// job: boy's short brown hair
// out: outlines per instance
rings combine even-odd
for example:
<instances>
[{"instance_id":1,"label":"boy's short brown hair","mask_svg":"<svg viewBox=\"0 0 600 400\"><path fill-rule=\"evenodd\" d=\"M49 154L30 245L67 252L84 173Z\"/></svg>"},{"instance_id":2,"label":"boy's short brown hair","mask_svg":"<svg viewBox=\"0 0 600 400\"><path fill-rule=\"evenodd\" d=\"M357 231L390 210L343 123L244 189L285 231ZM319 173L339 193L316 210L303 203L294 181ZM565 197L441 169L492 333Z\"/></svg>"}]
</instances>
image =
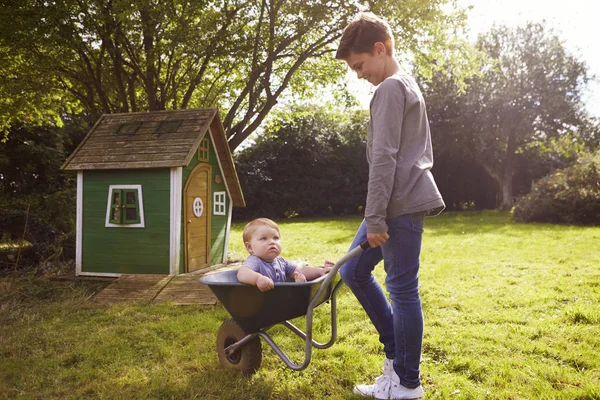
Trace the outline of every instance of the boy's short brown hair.
<instances>
[{"instance_id":1,"label":"boy's short brown hair","mask_svg":"<svg viewBox=\"0 0 600 400\"><path fill-rule=\"evenodd\" d=\"M384 44L388 53L393 57L394 47L394 38L388 23L371 12L360 12L344 30L335 57L336 59L343 60L347 59L351 53L371 53L375 43L380 42Z\"/></svg>"},{"instance_id":2,"label":"boy's short brown hair","mask_svg":"<svg viewBox=\"0 0 600 400\"><path fill-rule=\"evenodd\" d=\"M250 222L246 225L243 231L243 239L244 243L250 242L252 236L257 227L263 225L269 226L277 231L279 235L281 235L280 230L277 224L273 221L267 218L257 218Z\"/></svg>"}]
</instances>

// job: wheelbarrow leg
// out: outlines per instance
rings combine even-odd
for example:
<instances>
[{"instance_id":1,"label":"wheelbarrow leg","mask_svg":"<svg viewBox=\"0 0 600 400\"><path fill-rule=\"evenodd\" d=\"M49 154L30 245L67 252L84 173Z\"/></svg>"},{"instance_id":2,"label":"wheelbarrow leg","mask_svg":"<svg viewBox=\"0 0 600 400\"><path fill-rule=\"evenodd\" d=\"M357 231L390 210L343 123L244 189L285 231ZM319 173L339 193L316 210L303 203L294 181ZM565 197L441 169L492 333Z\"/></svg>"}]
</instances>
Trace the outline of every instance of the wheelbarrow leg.
<instances>
[{"instance_id":1,"label":"wheelbarrow leg","mask_svg":"<svg viewBox=\"0 0 600 400\"><path fill-rule=\"evenodd\" d=\"M313 326L313 312L322 294L335 277L340 267L353 257L359 254L370 246L366 241L350 251L337 262L313 297L308 306L306 317L306 332L303 332L288 321L282 323L299 336L305 340L305 361L301 364L296 364L291 361L263 329L258 333L273 349L276 353L286 364L290 368L297 371L305 369L310 362L312 355L312 349L313 345L318 348L328 348L335 342L337 335L337 324L336 295L343 282L339 281L334 288L331 295L332 309L331 313L332 329L332 337L327 343L323 344L317 343L312 340Z\"/></svg>"}]
</instances>

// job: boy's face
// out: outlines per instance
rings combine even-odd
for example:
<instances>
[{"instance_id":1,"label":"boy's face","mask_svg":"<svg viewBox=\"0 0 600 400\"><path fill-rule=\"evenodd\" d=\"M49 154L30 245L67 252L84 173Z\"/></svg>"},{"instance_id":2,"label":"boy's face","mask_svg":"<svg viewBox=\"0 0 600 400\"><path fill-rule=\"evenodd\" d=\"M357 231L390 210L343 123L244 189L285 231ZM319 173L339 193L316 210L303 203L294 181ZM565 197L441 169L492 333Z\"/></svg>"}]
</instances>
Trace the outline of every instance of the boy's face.
<instances>
[{"instance_id":1,"label":"boy's face","mask_svg":"<svg viewBox=\"0 0 600 400\"><path fill-rule=\"evenodd\" d=\"M356 72L358 78L366 80L375 86L379 85L385 78L384 71L385 73L385 52L381 52L376 45L371 53L359 53L351 52L349 56L345 60L351 69Z\"/></svg>"},{"instance_id":2,"label":"boy's face","mask_svg":"<svg viewBox=\"0 0 600 400\"><path fill-rule=\"evenodd\" d=\"M252 235L250 241L245 243L246 248L250 254L254 255L268 262L272 262L277 257L281 254L281 241L279 233L276 229L266 225L259 225Z\"/></svg>"}]
</instances>

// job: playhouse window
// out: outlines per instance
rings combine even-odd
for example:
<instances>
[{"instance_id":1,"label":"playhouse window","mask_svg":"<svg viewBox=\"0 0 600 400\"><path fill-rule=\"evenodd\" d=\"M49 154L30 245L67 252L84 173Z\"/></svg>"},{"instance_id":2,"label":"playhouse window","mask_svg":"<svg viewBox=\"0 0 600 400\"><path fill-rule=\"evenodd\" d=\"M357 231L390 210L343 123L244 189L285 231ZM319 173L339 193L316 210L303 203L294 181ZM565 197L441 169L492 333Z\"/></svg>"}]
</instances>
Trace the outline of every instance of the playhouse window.
<instances>
[{"instance_id":1,"label":"playhouse window","mask_svg":"<svg viewBox=\"0 0 600 400\"><path fill-rule=\"evenodd\" d=\"M136 132L140 127L142 123L142 121L133 121L131 122L125 122L120 124L118 128L114 131L113 135L126 135L131 136L135 134Z\"/></svg>"},{"instance_id":2,"label":"playhouse window","mask_svg":"<svg viewBox=\"0 0 600 400\"><path fill-rule=\"evenodd\" d=\"M106 227L144 227L144 221L141 185L110 185L109 192L106 223Z\"/></svg>"},{"instance_id":3,"label":"playhouse window","mask_svg":"<svg viewBox=\"0 0 600 400\"><path fill-rule=\"evenodd\" d=\"M225 207L226 205L226 192L216 192L214 193L213 202L213 215L226 215Z\"/></svg>"},{"instance_id":4,"label":"playhouse window","mask_svg":"<svg viewBox=\"0 0 600 400\"><path fill-rule=\"evenodd\" d=\"M198 150L198 160L201 161L208 162L209 160L209 139L206 137L201 140Z\"/></svg>"},{"instance_id":5,"label":"playhouse window","mask_svg":"<svg viewBox=\"0 0 600 400\"><path fill-rule=\"evenodd\" d=\"M165 121L161 121L158 125L154 132L155 133L161 135L159 134L175 133L179 127L182 121L180 120L167 120Z\"/></svg>"}]
</instances>

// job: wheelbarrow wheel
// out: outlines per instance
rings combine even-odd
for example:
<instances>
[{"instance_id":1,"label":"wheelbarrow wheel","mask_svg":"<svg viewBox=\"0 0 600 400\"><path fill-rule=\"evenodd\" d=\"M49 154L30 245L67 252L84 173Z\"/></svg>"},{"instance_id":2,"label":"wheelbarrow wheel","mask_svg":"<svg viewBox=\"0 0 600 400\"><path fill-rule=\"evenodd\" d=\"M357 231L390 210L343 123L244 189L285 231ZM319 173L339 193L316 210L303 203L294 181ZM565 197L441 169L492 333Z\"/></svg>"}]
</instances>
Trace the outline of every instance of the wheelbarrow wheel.
<instances>
[{"instance_id":1,"label":"wheelbarrow wheel","mask_svg":"<svg viewBox=\"0 0 600 400\"><path fill-rule=\"evenodd\" d=\"M221 364L227 368L237 370L246 375L251 375L259 368L262 360L262 352L260 339L257 337L251 340L235 352L229 355L225 355L225 349L229 346L239 341L247 335L239 326L234 319L228 319L222 323L219 329L217 337L217 352Z\"/></svg>"}]
</instances>

